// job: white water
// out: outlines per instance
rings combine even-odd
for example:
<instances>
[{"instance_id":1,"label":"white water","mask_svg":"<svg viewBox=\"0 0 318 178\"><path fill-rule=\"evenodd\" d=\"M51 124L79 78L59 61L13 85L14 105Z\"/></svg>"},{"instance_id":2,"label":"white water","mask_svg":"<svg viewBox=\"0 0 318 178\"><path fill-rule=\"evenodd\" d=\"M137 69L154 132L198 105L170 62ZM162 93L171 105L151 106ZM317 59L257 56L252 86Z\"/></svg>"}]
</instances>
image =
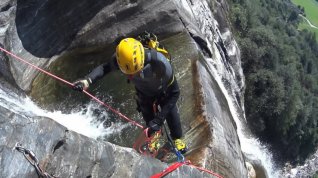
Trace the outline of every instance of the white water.
<instances>
[{"instance_id":1,"label":"white water","mask_svg":"<svg viewBox=\"0 0 318 178\"><path fill-rule=\"evenodd\" d=\"M246 127L239 117L239 115L237 112L233 99L233 97L229 95L227 90L224 85L221 79L220 74L214 67L213 64L215 63L214 59L206 59L209 65L209 68L212 73L214 78L217 82L223 93L229 105L230 111L236 123L237 127L237 133L240 140L241 146L241 148L245 155L247 155L250 159L254 160L258 160L262 162L260 164L264 166L268 176L271 178L274 178L279 177L280 174L278 170L276 170L275 165L274 167L272 155L264 145L257 139L245 134L244 130L245 132Z\"/></svg>"},{"instance_id":2,"label":"white water","mask_svg":"<svg viewBox=\"0 0 318 178\"><path fill-rule=\"evenodd\" d=\"M219 53L215 53L215 59L206 58L207 64L209 65L209 69L222 91L228 103L232 117L233 117L237 126L237 133L240 140L241 145L241 149L245 155L251 160L260 161L260 164L264 167L267 174L270 178L280 177L280 171L275 167L273 157L271 153L267 148L267 147L260 142L259 139L247 134L246 129L248 129L245 122L245 118L241 118L241 117L237 111L238 101L235 100L234 95L237 85L235 82L235 78L234 74L233 69L229 72L224 65L224 61ZM234 54L238 52L234 50L238 48L233 47L237 43L233 43L228 47L232 50L230 53ZM231 87L226 87L222 80L225 76L230 83ZM215 45L211 45L211 48L214 48L213 51L219 51ZM230 88L233 91L229 91Z\"/></svg>"},{"instance_id":3,"label":"white water","mask_svg":"<svg viewBox=\"0 0 318 178\"><path fill-rule=\"evenodd\" d=\"M62 113L61 111L56 111L52 112L46 111L37 106L30 98L26 97L21 97L14 93L7 91L0 86L0 106L1 106L13 112L26 117L27 118L35 116L40 116L47 117L54 120L64 126L70 130L74 131L83 135L96 139L99 137L111 136L109 135L114 134L120 133L122 129L128 126L130 124L121 124L120 122L112 123L110 127L104 128L103 123L106 121L98 121L97 116L94 116L93 111L98 105L93 103L88 104L87 109L69 114ZM107 114L108 113L104 112L100 115L106 116L107 120Z\"/></svg>"}]
</instances>

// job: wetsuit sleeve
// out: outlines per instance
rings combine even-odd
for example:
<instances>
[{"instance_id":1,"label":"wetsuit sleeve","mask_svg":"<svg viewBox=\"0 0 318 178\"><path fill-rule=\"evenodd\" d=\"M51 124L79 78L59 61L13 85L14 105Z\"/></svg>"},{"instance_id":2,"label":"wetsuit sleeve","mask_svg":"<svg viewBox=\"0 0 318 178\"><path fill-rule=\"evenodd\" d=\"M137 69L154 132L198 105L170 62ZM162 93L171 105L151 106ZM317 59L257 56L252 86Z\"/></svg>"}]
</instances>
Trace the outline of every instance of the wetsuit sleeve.
<instances>
[{"instance_id":1,"label":"wetsuit sleeve","mask_svg":"<svg viewBox=\"0 0 318 178\"><path fill-rule=\"evenodd\" d=\"M91 83L97 82L96 81L104 76L110 72L114 70L118 70L119 68L116 59L115 55L113 55L111 59L111 61L102 64L97 67L90 73L85 77L88 78L91 80Z\"/></svg>"},{"instance_id":2,"label":"wetsuit sleeve","mask_svg":"<svg viewBox=\"0 0 318 178\"><path fill-rule=\"evenodd\" d=\"M171 109L175 106L180 95L180 90L178 84L179 83L175 80L172 84L168 89L166 95L168 96L164 99L166 99L162 105L161 104L162 109L159 115L162 118L167 118L167 116Z\"/></svg>"}]
</instances>

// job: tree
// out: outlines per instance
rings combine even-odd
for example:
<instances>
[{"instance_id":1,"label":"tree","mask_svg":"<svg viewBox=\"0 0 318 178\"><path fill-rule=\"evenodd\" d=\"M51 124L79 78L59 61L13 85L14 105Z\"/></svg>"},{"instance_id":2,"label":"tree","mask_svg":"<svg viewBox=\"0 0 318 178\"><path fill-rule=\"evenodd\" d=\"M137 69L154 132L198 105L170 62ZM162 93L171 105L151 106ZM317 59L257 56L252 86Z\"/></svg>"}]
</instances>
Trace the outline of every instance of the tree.
<instances>
[{"instance_id":1,"label":"tree","mask_svg":"<svg viewBox=\"0 0 318 178\"><path fill-rule=\"evenodd\" d=\"M253 74L249 75L247 79L246 92L246 97L245 102L247 119L249 120L252 127L260 136L263 136L262 132L267 129L267 125L273 125L278 119L278 117L285 107L284 96L285 96L283 83L282 79L277 76L273 72L266 70L259 70L258 72Z\"/></svg>"}]
</instances>

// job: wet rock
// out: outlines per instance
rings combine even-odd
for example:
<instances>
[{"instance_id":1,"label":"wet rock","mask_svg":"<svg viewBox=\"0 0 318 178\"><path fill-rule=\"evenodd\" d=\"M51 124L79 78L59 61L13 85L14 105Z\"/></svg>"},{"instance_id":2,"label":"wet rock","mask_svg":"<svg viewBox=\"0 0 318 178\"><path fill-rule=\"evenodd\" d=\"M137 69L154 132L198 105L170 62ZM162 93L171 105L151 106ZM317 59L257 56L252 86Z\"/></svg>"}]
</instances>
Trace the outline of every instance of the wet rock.
<instances>
[{"instance_id":1,"label":"wet rock","mask_svg":"<svg viewBox=\"0 0 318 178\"><path fill-rule=\"evenodd\" d=\"M240 148L240 143L236 133L236 125L231 114L227 101L224 96L222 91L218 84L213 77L212 77L207 64L201 61L197 64L198 66L200 81L199 83L202 85L201 94L202 98L203 110L202 114L206 119L210 127L210 131L212 134L212 142L209 146L209 150L207 156L209 159L205 160L207 165L218 172L222 175L227 175L226 177L247 177L246 166L241 162L245 162L243 155L241 151L236 148Z\"/></svg>"},{"instance_id":2,"label":"wet rock","mask_svg":"<svg viewBox=\"0 0 318 178\"><path fill-rule=\"evenodd\" d=\"M305 177L312 177L317 175L318 171L318 148L317 151L307 159L303 165L299 165L294 167L289 163L286 163L283 170L283 175L286 177L290 178Z\"/></svg>"},{"instance_id":3,"label":"wet rock","mask_svg":"<svg viewBox=\"0 0 318 178\"><path fill-rule=\"evenodd\" d=\"M254 169L252 164L248 162L246 162L246 166L248 171L248 178L256 178L256 173L255 169Z\"/></svg>"},{"instance_id":4,"label":"wet rock","mask_svg":"<svg viewBox=\"0 0 318 178\"><path fill-rule=\"evenodd\" d=\"M14 1L10 0L5 0L0 2L0 47L3 47L4 42L6 38L7 31L10 25L11 21L13 21L15 8L13 7L14 5ZM12 82L10 83L15 83L14 79L9 69L10 69L8 62L8 59L4 53L0 52L0 75L4 77L5 80Z\"/></svg>"},{"instance_id":5,"label":"wet rock","mask_svg":"<svg viewBox=\"0 0 318 178\"><path fill-rule=\"evenodd\" d=\"M12 112L0 106L0 177L12 178L17 177L32 178L37 176L35 169L22 154L15 149L16 143L20 143L24 147L34 152L36 157L43 172L59 177L93 177L97 178L102 177L148 177L165 169L168 165L157 160L150 158L141 156L131 149L118 146L105 142L94 140L68 130L51 119L42 117L27 117ZM213 177L188 166L183 166L177 171L172 173L167 177Z\"/></svg>"}]
</instances>

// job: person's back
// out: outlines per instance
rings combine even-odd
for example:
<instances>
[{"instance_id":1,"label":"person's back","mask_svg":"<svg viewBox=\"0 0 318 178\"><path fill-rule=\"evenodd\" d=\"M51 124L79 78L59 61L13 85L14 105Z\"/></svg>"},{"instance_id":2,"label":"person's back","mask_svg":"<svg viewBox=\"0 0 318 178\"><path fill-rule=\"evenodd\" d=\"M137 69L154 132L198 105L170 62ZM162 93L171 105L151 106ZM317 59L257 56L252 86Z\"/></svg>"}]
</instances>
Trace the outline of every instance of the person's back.
<instances>
[{"instance_id":1,"label":"person's back","mask_svg":"<svg viewBox=\"0 0 318 178\"><path fill-rule=\"evenodd\" d=\"M129 79L134 83L137 90L145 95L154 97L159 95L167 89L168 85L172 82L173 78L173 71L172 67L170 63L165 57L164 55L159 52L157 52L154 50L145 50L145 55L146 55L144 67L139 73L139 74L131 76Z\"/></svg>"}]
</instances>

